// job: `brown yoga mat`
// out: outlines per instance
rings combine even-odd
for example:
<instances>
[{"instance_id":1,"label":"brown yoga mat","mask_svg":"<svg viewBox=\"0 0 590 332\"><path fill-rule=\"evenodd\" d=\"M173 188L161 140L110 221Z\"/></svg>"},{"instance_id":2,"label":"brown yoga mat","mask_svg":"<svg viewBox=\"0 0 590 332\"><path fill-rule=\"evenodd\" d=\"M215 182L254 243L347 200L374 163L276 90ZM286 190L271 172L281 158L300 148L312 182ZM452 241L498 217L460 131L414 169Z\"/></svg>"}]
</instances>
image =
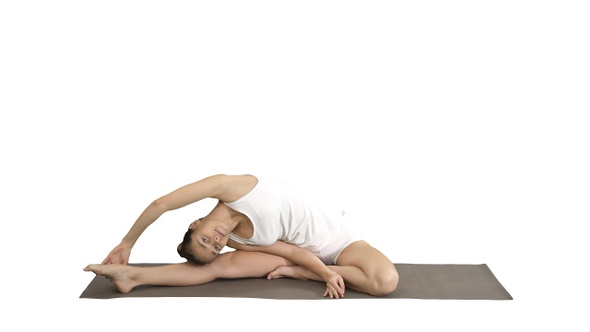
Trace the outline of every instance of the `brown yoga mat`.
<instances>
[{"instance_id":1,"label":"brown yoga mat","mask_svg":"<svg viewBox=\"0 0 590 332\"><path fill-rule=\"evenodd\" d=\"M511 296L493 274L486 264L471 265L459 264L395 264L400 276L400 280L396 291L386 296L377 297L347 289L344 299L374 298L401 299L493 300L512 300ZM220 279L202 285L182 287L150 286L140 286L125 294L117 292L113 284L107 279L101 276L96 276L81 294L79 298L104 299L134 297L218 297L270 299L303 300L324 299L325 284L321 282L297 280L284 278L272 280L268 280L264 278ZM131 264L141 266L153 266L162 264Z\"/></svg>"}]
</instances>

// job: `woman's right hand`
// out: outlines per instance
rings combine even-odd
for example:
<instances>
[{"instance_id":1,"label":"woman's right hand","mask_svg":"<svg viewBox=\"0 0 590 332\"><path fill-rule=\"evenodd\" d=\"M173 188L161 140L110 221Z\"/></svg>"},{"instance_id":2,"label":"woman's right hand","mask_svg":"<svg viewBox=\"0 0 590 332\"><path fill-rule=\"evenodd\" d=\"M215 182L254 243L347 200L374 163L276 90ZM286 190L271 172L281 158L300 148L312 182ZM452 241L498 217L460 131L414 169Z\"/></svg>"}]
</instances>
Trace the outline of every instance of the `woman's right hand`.
<instances>
[{"instance_id":1,"label":"woman's right hand","mask_svg":"<svg viewBox=\"0 0 590 332\"><path fill-rule=\"evenodd\" d=\"M122 264L127 265L129 259L131 251L131 246L126 244L122 242L114 248L104 260L103 260L102 264Z\"/></svg>"},{"instance_id":2,"label":"woman's right hand","mask_svg":"<svg viewBox=\"0 0 590 332\"><path fill-rule=\"evenodd\" d=\"M329 276L326 280L326 290L323 297L328 297L332 299L344 298L345 284L343 278L338 274L332 271Z\"/></svg>"}]
</instances>

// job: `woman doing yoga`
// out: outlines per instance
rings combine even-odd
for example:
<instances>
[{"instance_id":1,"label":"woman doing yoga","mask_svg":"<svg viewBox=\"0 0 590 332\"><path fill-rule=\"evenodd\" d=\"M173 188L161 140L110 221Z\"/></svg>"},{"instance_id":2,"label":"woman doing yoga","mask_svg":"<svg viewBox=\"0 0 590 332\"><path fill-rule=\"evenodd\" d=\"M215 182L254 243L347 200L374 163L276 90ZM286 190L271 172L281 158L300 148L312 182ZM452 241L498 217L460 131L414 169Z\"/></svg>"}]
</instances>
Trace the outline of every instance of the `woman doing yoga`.
<instances>
[{"instance_id":1,"label":"woman doing yoga","mask_svg":"<svg viewBox=\"0 0 590 332\"><path fill-rule=\"evenodd\" d=\"M188 286L206 283L221 278L266 277L270 279L282 277L316 280L326 282L325 296L339 298L344 296L345 287L377 296L387 295L396 289L399 277L394 265L386 256L359 237L352 227L351 220L341 211L312 199L296 186L287 182L249 175L231 175L217 174L184 186L152 202L138 218L120 244L113 249L101 264L92 264L83 269L109 278L120 292L128 292L138 285ZM167 211L178 209L206 198L218 199L218 203L206 216L191 223L177 251L189 262L153 267L140 267L127 265L132 247L145 229ZM221 253L225 246L237 250Z\"/></svg>"}]
</instances>

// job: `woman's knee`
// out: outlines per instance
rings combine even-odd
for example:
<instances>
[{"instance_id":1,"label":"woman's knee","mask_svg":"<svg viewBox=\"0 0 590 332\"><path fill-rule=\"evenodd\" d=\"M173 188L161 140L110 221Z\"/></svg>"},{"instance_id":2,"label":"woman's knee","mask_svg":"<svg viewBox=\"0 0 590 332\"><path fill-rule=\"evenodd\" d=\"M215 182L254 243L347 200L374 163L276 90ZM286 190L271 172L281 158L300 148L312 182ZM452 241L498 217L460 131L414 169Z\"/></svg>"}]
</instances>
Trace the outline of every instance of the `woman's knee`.
<instances>
[{"instance_id":1,"label":"woman's knee","mask_svg":"<svg viewBox=\"0 0 590 332\"><path fill-rule=\"evenodd\" d=\"M383 268L379 271L375 277L374 282L374 287L372 295L379 296L384 296L394 292L397 288L399 280L399 275L396 269L392 263L391 267Z\"/></svg>"}]
</instances>

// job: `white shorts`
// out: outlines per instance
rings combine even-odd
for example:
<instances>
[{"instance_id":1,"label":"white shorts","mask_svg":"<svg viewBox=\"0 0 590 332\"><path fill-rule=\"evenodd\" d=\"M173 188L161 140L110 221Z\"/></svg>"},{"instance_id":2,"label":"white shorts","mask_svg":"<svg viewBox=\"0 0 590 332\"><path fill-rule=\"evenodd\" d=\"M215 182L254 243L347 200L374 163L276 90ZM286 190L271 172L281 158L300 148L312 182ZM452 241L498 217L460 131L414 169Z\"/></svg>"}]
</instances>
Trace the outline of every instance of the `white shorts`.
<instances>
[{"instance_id":1,"label":"white shorts","mask_svg":"<svg viewBox=\"0 0 590 332\"><path fill-rule=\"evenodd\" d=\"M338 231L331 235L329 241L319 248L310 250L327 265L335 265L339 256L351 243L362 240L361 236L356 230L351 220L346 214L342 217L343 223Z\"/></svg>"}]
</instances>

